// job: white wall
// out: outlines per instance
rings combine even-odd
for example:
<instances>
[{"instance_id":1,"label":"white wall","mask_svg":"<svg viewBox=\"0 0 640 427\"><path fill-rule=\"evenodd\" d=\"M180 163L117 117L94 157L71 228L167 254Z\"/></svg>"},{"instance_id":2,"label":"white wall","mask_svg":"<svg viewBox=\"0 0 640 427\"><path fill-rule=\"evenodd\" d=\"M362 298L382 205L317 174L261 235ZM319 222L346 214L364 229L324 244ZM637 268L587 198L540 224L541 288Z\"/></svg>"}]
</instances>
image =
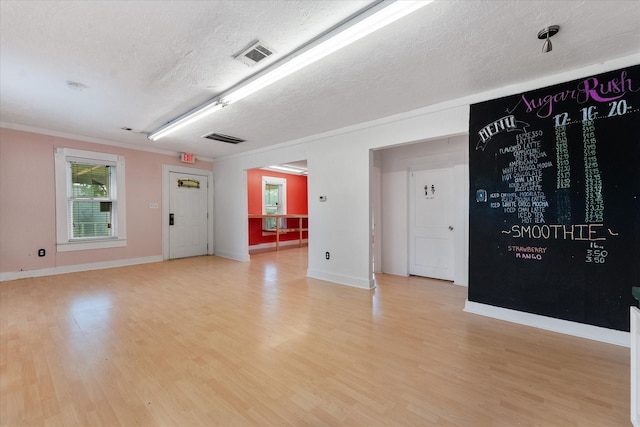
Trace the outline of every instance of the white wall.
<instances>
[{"instance_id":1,"label":"white wall","mask_svg":"<svg viewBox=\"0 0 640 427\"><path fill-rule=\"evenodd\" d=\"M382 150L382 225L383 235L382 272L404 276L408 275L408 205L409 171L448 168L453 169L454 211L453 225L454 239L454 283L468 286L468 136L456 136Z\"/></svg>"},{"instance_id":2,"label":"white wall","mask_svg":"<svg viewBox=\"0 0 640 427\"><path fill-rule=\"evenodd\" d=\"M370 164L368 148L355 140L339 138L331 141L323 141L321 149L310 150L308 185L309 211L309 260L307 274L312 277L364 288L372 288L370 254L369 248L370 242L369 171ZM327 202L319 202L319 196L327 196ZM324 259L327 251L332 255L330 260Z\"/></svg>"},{"instance_id":3,"label":"white wall","mask_svg":"<svg viewBox=\"0 0 640 427\"><path fill-rule=\"evenodd\" d=\"M469 104L530 90L635 64L640 63L640 53L608 62L482 93L320 135L286 143L271 148L219 159L214 162L216 254L239 260L248 260L246 169L304 159L308 160L309 176L309 253L308 276L365 288L373 287L373 276L371 271L370 218L370 150L414 142L442 139L468 132ZM386 252L397 250L406 257L406 244L386 239L383 226L383 247ZM382 191L388 191L404 180L399 172L387 176ZM462 182L466 181L464 165L457 164L456 192L462 187ZM383 213L383 221L393 223L406 220L400 213ZM455 280L459 283L466 283L466 272L457 269ZM319 195L327 195L327 202L318 202ZM331 252L331 260L325 260L325 251ZM465 255L457 254L456 265ZM466 205L460 204L459 209L466 209ZM389 271L400 271L394 267Z\"/></svg>"},{"instance_id":4,"label":"white wall","mask_svg":"<svg viewBox=\"0 0 640 427\"><path fill-rule=\"evenodd\" d=\"M298 160L306 158L309 172L308 183L309 211L309 249L308 276L362 288L374 287L370 248L370 185L371 149L389 145L465 132L468 125L468 106L456 107L391 118L302 140L291 142L275 148L221 159L214 162L216 255L244 261L249 259L247 237L247 216L246 169ZM320 195L328 197L326 202L319 202ZM330 260L325 259L325 252L331 252Z\"/></svg>"}]
</instances>

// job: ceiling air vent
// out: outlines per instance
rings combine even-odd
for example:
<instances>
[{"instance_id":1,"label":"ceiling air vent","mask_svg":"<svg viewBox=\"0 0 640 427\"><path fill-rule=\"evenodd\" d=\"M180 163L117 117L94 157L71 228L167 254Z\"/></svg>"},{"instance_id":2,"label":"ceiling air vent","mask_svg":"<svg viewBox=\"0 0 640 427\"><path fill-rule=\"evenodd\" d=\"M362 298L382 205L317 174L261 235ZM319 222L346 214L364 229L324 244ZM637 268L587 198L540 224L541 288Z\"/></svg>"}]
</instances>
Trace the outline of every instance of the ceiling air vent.
<instances>
[{"instance_id":1,"label":"ceiling air vent","mask_svg":"<svg viewBox=\"0 0 640 427\"><path fill-rule=\"evenodd\" d=\"M245 141L245 139L243 139L227 135L216 133L211 133L206 135L203 137L212 140L221 141L226 143L237 144Z\"/></svg>"},{"instance_id":2,"label":"ceiling air vent","mask_svg":"<svg viewBox=\"0 0 640 427\"><path fill-rule=\"evenodd\" d=\"M273 50L267 47L262 43L257 41L252 44L246 49L241 52L234 57L236 59L248 66L253 66L273 54Z\"/></svg>"}]
</instances>

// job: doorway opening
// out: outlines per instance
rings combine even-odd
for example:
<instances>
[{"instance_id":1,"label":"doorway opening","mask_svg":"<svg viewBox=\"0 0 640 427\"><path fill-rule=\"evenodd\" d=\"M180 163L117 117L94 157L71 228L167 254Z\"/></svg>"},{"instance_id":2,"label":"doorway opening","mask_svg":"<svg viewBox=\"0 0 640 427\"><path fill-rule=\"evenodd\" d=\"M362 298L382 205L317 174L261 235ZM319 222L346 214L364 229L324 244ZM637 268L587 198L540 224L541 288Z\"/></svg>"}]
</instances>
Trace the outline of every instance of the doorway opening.
<instances>
[{"instance_id":1,"label":"doorway opening","mask_svg":"<svg viewBox=\"0 0 640 427\"><path fill-rule=\"evenodd\" d=\"M248 224L248 238L249 254L254 254L263 251L280 250L288 248L299 248L308 245L308 200L307 167L306 161L298 161L247 170Z\"/></svg>"},{"instance_id":2,"label":"doorway opening","mask_svg":"<svg viewBox=\"0 0 640 427\"><path fill-rule=\"evenodd\" d=\"M372 187L371 203L373 222L375 271L402 276L417 275L452 280L454 284L466 286L468 282L468 218L469 190L468 167L468 135L459 135L380 149L373 151L372 177L375 177L377 167L381 176L379 184ZM444 261L450 264L450 272L416 271L416 266L428 265L439 269Z\"/></svg>"}]
</instances>

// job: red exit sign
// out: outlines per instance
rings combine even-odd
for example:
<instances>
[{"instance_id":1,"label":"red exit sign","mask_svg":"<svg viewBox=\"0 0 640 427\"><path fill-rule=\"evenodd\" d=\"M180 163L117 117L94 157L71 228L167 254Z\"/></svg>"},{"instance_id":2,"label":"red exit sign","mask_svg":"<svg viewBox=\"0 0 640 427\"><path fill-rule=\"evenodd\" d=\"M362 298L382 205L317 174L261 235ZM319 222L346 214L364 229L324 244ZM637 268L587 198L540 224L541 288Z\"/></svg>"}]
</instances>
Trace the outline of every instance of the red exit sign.
<instances>
[{"instance_id":1,"label":"red exit sign","mask_svg":"<svg viewBox=\"0 0 640 427\"><path fill-rule=\"evenodd\" d=\"M182 162L189 163L195 163L195 155L190 153L181 153L180 159Z\"/></svg>"}]
</instances>

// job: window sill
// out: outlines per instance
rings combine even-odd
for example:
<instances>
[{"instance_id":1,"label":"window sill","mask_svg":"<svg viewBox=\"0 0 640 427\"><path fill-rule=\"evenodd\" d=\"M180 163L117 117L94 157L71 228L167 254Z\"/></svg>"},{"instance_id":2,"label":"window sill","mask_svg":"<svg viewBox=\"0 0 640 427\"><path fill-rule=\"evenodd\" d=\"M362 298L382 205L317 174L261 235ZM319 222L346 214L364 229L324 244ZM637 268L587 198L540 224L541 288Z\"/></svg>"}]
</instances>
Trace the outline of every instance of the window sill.
<instances>
[{"instance_id":1,"label":"window sill","mask_svg":"<svg viewBox=\"0 0 640 427\"><path fill-rule=\"evenodd\" d=\"M127 243L126 239L116 239L112 240L101 240L93 241L79 242L57 243L57 252L65 252L85 250L100 249L120 247L126 247Z\"/></svg>"}]
</instances>

